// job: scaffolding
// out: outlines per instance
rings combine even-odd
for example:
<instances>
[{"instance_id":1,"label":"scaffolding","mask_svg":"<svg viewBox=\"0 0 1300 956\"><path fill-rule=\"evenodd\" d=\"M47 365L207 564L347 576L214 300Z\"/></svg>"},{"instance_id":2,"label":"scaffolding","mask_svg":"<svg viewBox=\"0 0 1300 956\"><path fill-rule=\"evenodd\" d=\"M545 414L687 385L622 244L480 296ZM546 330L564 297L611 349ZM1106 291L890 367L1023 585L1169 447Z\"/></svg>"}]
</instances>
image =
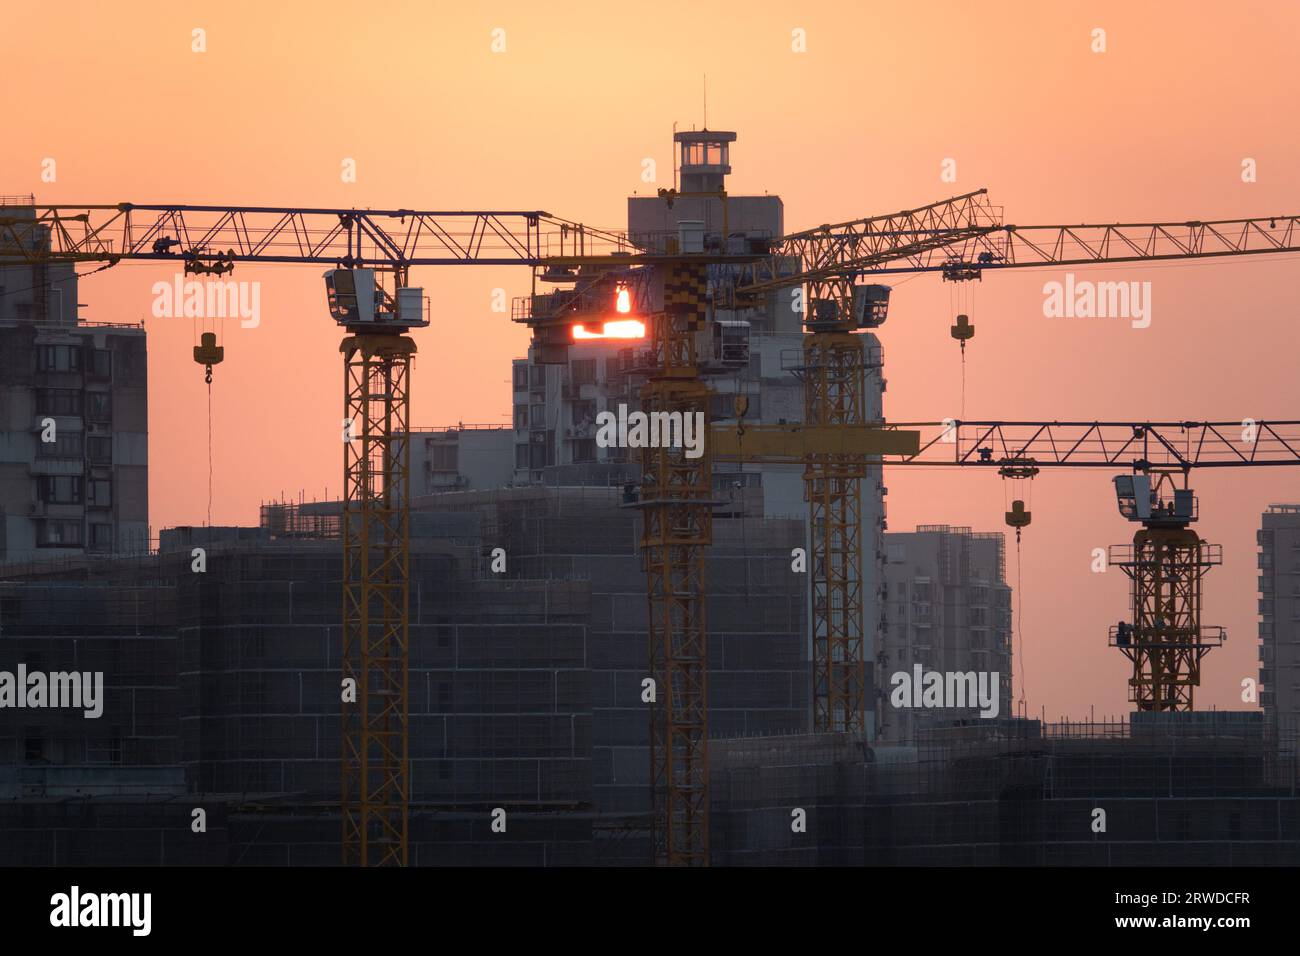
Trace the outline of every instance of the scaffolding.
<instances>
[{"instance_id":1,"label":"scaffolding","mask_svg":"<svg viewBox=\"0 0 1300 956\"><path fill-rule=\"evenodd\" d=\"M1295 726L1277 736L1256 712L1136 713L1126 720L1043 723L1018 719L980 720L922 730L915 746L870 748L856 735L798 735L713 741L717 829L714 849L720 864L1064 865L1271 864L1300 862ZM792 812L805 811L806 836L792 828ZM1094 830L1095 810L1104 810L1104 830Z\"/></svg>"}]
</instances>

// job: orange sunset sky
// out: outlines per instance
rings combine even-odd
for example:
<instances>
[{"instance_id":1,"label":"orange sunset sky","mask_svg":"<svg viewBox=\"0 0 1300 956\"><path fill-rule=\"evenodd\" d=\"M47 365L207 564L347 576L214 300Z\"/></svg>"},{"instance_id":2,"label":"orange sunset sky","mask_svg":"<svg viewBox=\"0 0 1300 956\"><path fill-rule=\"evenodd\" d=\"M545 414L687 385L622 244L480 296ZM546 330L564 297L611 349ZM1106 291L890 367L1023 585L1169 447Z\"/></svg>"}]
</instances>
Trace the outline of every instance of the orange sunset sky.
<instances>
[{"instance_id":1,"label":"orange sunset sky","mask_svg":"<svg viewBox=\"0 0 1300 956\"><path fill-rule=\"evenodd\" d=\"M701 79L708 74L708 124L737 131L730 192L782 195L788 230L907 208L986 185L1010 224L1179 220L1300 213L1300 125L1295 123L1300 6L1294 3L567 3L377 3L6 3L0 13L3 113L0 194L35 193L40 203L165 203L545 210L565 218L621 230L629 194L671 184L671 125L702 125ZM993 273L978 285L967 362L966 419L1300 419L1297 332L1300 261L1280 257L1086 270L1086 278L1151 281L1153 324L1139 331L1123 320L1044 319L1042 286L1060 271ZM262 326L247 330L228 320L214 388L214 524L255 524L259 502L283 495L319 497L339 491L340 332L325 313L321 267L238 267L235 278L262 280ZM1047 473L1036 481L1023 551L1024 669L1030 711L1081 718L1126 712L1127 661L1105 645L1105 628L1125 614L1128 584L1119 571L1090 574L1091 549L1129 540L1135 528L1117 515L1108 473ZM80 284L85 319L148 322L152 528L204 522L207 508L207 402L190 319L151 319L151 286L174 266L120 265ZM428 269L414 277L433 298L433 326L419 332L412 423L502 422L509 414L509 360L525 353L528 332L490 309L492 288L527 292L527 268ZM1208 576L1204 623L1226 625L1230 642L1207 659L1198 707L1239 708L1240 680L1257 675L1255 531L1269 502L1300 501L1300 469L1195 474L1204 538L1224 545L1225 565ZM926 276L897 282L885 328L886 415L899 421L960 417L960 352L949 336L951 287ZM899 469L887 475L890 530L938 522L1001 530L1004 489L993 475ZM660 183L640 182L645 157L657 160ZM957 160L957 183L939 180L944 158ZM341 183L340 163L355 158L357 183ZM1107 52L1092 53L1092 29L1106 30ZM207 53L191 52L194 28L206 30ZM491 52L491 30L505 29L506 52ZM57 161L57 182L41 182L44 159ZM1242 182L1243 159L1256 160L1257 182ZM791 50L794 29L806 31L806 53Z\"/></svg>"}]
</instances>

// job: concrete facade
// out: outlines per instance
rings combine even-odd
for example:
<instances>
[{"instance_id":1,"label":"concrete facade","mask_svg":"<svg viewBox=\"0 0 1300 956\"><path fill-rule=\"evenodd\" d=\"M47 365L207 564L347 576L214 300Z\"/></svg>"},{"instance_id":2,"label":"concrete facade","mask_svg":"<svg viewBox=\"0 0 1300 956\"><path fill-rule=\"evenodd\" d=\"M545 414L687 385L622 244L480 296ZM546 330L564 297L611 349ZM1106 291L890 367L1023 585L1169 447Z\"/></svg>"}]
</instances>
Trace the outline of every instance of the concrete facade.
<instances>
[{"instance_id":1,"label":"concrete facade","mask_svg":"<svg viewBox=\"0 0 1300 956\"><path fill-rule=\"evenodd\" d=\"M1268 722L1275 728L1300 726L1300 504L1275 504L1262 515L1260 529L1257 533L1259 576L1259 605L1260 703Z\"/></svg>"},{"instance_id":2,"label":"concrete facade","mask_svg":"<svg viewBox=\"0 0 1300 956\"><path fill-rule=\"evenodd\" d=\"M1009 717L1012 705L1011 589L1005 581L1005 541L1003 533L972 533L969 528L922 525L914 532L885 534L885 635L877 662L879 733L876 739L881 744L912 744L919 729L927 724L982 719L973 708L935 710L894 707L891 702L891 674L911 674L918 663L925 671L998 673L999 717Z\"/></svg>"},{"instance_id":3,"label":"concrete facade","mask_svg":"<svg viewBox=\"0 0 1300 956\"><path fill-rule=\"evenodd\" d=\"M442 429L412 431L411 437L410 473L413 477L412 495L416 496L463 490L489 490L508 486L514 479L514 433L509 426L458 425Z\"/></svg>"},{"instance_id":4,"label":"concrete facade","mask_svg":"<svg viewBox=\"0 0 1300 956\"><path fill-rule=\"evenodd\" d=\"M131 553L149 549L146 339L142 326L79 321L76 274L70 266L0 265L0 563L86 553ZM33 215L31 207L7 207L2 211L9 216Z\"/></svg>"}]
</instances>

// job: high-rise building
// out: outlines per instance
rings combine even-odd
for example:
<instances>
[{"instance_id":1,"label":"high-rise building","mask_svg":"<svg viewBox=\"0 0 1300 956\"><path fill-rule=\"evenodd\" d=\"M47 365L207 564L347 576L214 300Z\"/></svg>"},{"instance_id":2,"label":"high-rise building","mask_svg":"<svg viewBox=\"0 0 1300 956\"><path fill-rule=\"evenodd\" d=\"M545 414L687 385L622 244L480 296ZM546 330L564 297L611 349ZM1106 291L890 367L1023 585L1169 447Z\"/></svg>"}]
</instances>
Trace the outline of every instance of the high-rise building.
<instances>
[{"instance_id":1,"label":"high-rise building","mask_svg":"<svg viewBox=\"0 0 1300 956\"><path fill-rule=\"evenodd\" d=\"M878 743L911 744L921 726L980 717L977 708L894 707L891 702L891 676L900 673L911 676L918 664L924 672L997 674L998 717L1011 717L1012 663L1011 589L1005 581L1005 540L1002 533L972 533L971 528L921 524L914 533L886 533L885 604L886 627L877 660L877 710L879 718Z\"/></svg>"},{"instance_id":2,"label":"high-rise building","mask_svg":"<svg viewBox=\"0 0 1300 956\"><path fill-rule=\"evenodd\" d=\"M1300 725L1300 504L1273 504L1262 514L1261 529L1257 533L1259 574L1260 704L1265 713L1266 723L1275 731Z\"/></svg>"},{"instance_id":3,"label":"high-rise building","mask_svg":"<svg viewBox=\"0 0 1300 956\"><path fill-rule=\"evenodd\" d=\"M557 365L554 350L534 345L513 367L513 421L515 440L515 484L617 484L629 476L627 465L636 458L624 448L599 448L596 421L601 412L639 408L639 355L646 343L624 339L580 342ZM627 232L633 241L657 250L678 242L698 242L701 249L741 252L779 238L785 233L783 202L778 195L742 196L726 191L734 132L704 130L675 133L678 173L672 190L628 198ZM710 337L700 348L701 365L713 393L708 418L715 423L734 421L737 396L748 398L747 422L801 422L805 415L804 385L797 373L805 365L803 325L797 286L768 293L759 307L711 310ZM761 513L723 506L731 514L755 517L808 519L803 465L717 462L714 467L714 489L718 500L761 502ZM873 465L861 483L861 515L863 622L868 688L881 614L879 600L885 524L881 470ZM875 334L858 335L866 355L862 413L867 421L882 420L882 352ZM709 282L724 280L731 265L710 264Z\"/></svg>"},{"instance_id":4,"label":"high-rise building","mask_svg":"<svg viewBox=\"0 0 1300 956\"><path fill-rule=\"evenodd\" d=\"M148 549L146 340L143 326L82 321L78 311L76 274L72 265L15 263L0 264L0 563L94 552L134 552ZM2 214L12 218L35 218L31 198L7 203Z\"/></svg>"}]
</instances>

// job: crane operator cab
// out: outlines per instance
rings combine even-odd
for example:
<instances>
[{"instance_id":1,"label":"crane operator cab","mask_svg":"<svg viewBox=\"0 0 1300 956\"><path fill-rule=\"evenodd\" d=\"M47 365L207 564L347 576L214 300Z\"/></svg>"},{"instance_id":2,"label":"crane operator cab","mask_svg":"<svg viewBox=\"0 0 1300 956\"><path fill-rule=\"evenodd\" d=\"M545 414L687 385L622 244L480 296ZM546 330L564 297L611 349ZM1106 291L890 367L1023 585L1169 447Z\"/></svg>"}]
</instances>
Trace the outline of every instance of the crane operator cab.
<instances>
[{"instance_id":1,"label":"crane operator cab","mask_svg":"<svg viewBox=\"0 0 1300 956\"><path fill-rule=\"evenodd\" d=\"M860 331L878 328L886 322L891 287L883 284L853 284L846 304L834 298L812 298L810 314L805 324L809 331ZM842 313L845 306L850 310L850 314Z\"/></svg>"},{"instance_id":2,"label":"crane operator cab","mask_svg":"<svg viewBox=\"0 0 1300 956\"><path fill-rule=\"evenodd\" d=\"M1185 488L1173 488L1171 496L1160 494L1160 485L1154 486L1150 474L1116 475L1114 481L1119 511L1124 518L1150 526L1184 526L1197 519L1196 499L1192 490Z\"/></svg>"},{"instance_id":3,"label":"crane operator cab","mask_svg":"<svg viewBox=\"0 0 1300 956\"><path fill-rule=\"evenodd\" d=\"M332 269L324 273L328 306L331 316L338 324L348 328L366 332L395 331L428 326L423 288L398 287L391 296L377 280L375 269L340 269Z\"/></svg>"}]
</instances>

